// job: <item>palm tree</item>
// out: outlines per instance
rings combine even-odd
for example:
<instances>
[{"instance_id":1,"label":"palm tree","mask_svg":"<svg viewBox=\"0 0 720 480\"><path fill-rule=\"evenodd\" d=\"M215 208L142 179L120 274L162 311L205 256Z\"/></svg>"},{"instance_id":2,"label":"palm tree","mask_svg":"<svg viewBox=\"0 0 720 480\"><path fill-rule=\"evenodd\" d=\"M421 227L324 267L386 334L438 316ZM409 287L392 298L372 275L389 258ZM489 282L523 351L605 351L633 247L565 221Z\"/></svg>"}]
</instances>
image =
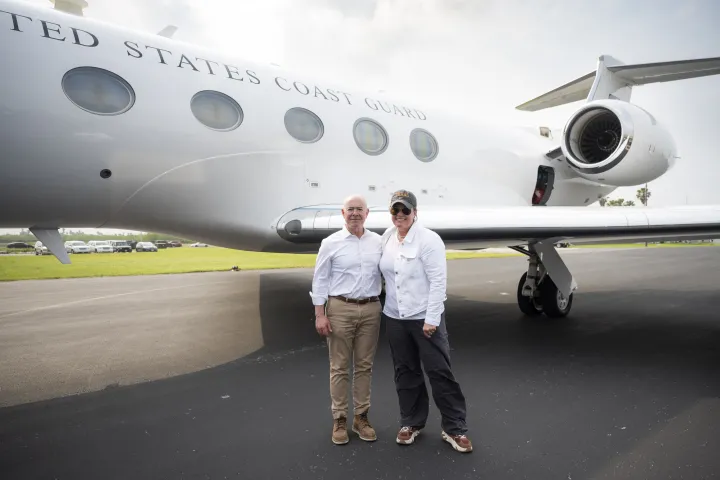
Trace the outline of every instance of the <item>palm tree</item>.
<instances>
[{"instance_id":1,"label":"palm tree","mask_svg":"<svg viewBox=\"0 0 720 480\"><path fill-rule=\"evenodd\" d=\"M652 193L648 190L647 185L637 190L636 196L639 201L645 206L647 206L648 200Z\"/></svg>"}]
</instances>

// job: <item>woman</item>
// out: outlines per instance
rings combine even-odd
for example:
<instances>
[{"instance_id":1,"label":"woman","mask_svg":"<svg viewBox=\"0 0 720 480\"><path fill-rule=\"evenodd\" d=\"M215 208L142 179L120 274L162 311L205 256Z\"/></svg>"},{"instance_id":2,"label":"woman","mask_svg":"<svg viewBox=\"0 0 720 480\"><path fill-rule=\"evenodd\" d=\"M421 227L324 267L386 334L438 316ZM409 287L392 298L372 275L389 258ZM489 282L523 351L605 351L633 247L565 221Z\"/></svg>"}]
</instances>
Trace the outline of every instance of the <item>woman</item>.
<instances>
[{"instance_id":1,"label":"woman","mask_svg":"<svg viewBox=\"0 0 720 480\"><path fill-rule=\"evenodd\" d=\"M390 210L394 226L385 231L382 239L383 251L380 266L386 285L386 295L383 312L395 370L395 381L401 413L401 427L396 440L399 444L412 444L426 423L429 410L429 400L422 368L429 378L435 403L442 415L442 438L460 452L472 452L472 443L467 436L465 398L451 371L448 338L444 318L444 301L446 297L446 258L444 242L435 232L424 227L417 222L417 200L412 192L401 190L391 195Z\"/></svg>"}]
</instances>

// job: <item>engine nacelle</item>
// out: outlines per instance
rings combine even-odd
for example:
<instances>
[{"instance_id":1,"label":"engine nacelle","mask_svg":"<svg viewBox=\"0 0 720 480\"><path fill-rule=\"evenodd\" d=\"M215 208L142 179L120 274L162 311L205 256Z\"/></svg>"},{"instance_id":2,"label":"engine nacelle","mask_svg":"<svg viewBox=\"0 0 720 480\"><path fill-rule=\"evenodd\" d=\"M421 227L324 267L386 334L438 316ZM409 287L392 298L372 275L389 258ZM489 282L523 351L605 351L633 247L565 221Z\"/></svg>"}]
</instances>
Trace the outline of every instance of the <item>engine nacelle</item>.
<instances>
[{"instance_id":1,"label":"engine nacelle","mask_svg":"<svg viewBox=\"0 0 720 480\"><path fill-rule=\"evenodd\" d=\"M640 107L623 101L613 100L598 100L586 104L571 116L563 132L562 150L571 167L583 178L603 184L615 186L633 186L652 181L664 174L674 165L676 150L674 139L656 120L653 116Z\"/></svg>"}]
</instances>

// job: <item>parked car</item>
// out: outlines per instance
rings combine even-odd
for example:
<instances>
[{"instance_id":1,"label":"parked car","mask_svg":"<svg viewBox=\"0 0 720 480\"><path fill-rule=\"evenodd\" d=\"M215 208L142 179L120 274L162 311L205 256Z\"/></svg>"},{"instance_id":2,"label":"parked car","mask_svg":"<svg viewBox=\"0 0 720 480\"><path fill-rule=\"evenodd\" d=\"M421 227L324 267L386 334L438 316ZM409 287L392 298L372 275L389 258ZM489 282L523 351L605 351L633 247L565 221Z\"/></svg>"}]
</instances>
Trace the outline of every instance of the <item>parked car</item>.
<instances>
[{"instance_id":1,"label":"parked car","mask_svg":"<svg viewBox=\"0 0 720 480\"><path fill-rule=\"evenodd\" d=\"M169 246L174 248L178 247L182 247L182 243L178 241L170 241L169 244Z\"/></svg>"},{"instance_id":2,"label":"parked car","mask_svg":"<svg viewBox=\"0 0 720 480\"><path fill-rule=\"evenodd\" d=\"M114 251L113 247L109 241L89 241L88 246L96 253L113 253Z\"/></svg>"},{"instance_id":3,"label":"parked car","mask_svg":"<svg viewBox=\"0 0 720 480\"><path fill-rule=\"evenodd\" d=\"M132 252L132 248L126 241L122 240L109 240L108 242L112 247L114 252L124 253L128 253Z\"/></svg>"},{"instance_id":4,"label":"parked car","mask_svg":"<svg viewBox=\"0 0 720 480\"><path fill-rule=\"evenodd\" d=\"M37 241L35 244L35 254L38 255L47 255L51 254L47 247L43 245L41 241Z\"/></svg>"},{"instance_id":5,"label":"parked car","mask_svg":"<svg viewBox=\"0 0 720 480\"><path fill-rule=\"evenodd\" d=\"M196 242L192 244L191 243L190 247L196 247L194 248L201 247L208 247L208 245L204 243L198 242Z\"/></svg>"},{"instance_id":6,"label":"parked car","mask_svg":"<svg viewBox=\"0 0 720 480\"><path fill-rule=\"evenodd\" d=\"M158 249L153 243L149 242L138 242L136 246L136 251L139 252L156 252L159 250Z\"/></svg>"},{"instance_id":7,"label":"parked car","mask_svg":"<svg viewBox=\"0 0 720 480\"><path fill-rule=\"evenodd\" d=\"M168 241L164 240L158 240L153 244L158 248L167 248L170 246Z\"/></svg>"},{"instance_id":8,"label":"parked car","mask_svg":"<svg viewBox=\"0 0 720 480\"><path fill-rule=\"evenodd\" d=\"M8 244L7 244L6 248L9 249L31 249L34 247L33 246L27 243L23 242L13 242Z\"/></svg>"},{"instance_id":9,"label":"parked car","mask_svg":"<svg viewBox=\"0 0 720 480\"><path fill-rule=\"evenodd\" d=\"M90 247L82 241L68 241L64 243L65 250L66 248L67 253L78 254L85 253L90 254L92 251Z\"/></svg>"}]
</instances>

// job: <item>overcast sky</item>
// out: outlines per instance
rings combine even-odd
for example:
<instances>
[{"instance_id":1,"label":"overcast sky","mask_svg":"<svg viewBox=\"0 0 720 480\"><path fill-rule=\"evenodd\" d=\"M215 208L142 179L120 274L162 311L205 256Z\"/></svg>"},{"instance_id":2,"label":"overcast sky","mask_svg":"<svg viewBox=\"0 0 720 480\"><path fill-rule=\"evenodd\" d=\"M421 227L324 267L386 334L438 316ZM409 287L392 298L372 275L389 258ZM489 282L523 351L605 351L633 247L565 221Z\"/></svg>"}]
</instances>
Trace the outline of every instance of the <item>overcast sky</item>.
<instances>
[{"instance_id":1,"label":"overcast sky","mask_svg":"<svg viewBox=\"0 0 720 480\"><path fill-rule=\"evenodd\" d=\"M382 90L401 99L420 99L413 104L442 107L503 122L562 127L579 103L534 113L514 111L515 106L595 69L598 55L609 54L628 64L705 57L720 57L720 2L713 0L605 0L599 3L586 0L549 1L537 0L114 0L90 0L84 15L153 33L172 23L179 28L174 38L220 50L241 58L277 64L345 84L354 89ZM717 130L720 125L720 76L638 87L631 100L652 113L673 132L681 158L677 168L651 185L650 205L720 203L716 184L720 183L720 159ZM611 196L635 199L635 188L619 190ZM51 8L49 0L24 0Z\"/></svg>"}]
</instances>

